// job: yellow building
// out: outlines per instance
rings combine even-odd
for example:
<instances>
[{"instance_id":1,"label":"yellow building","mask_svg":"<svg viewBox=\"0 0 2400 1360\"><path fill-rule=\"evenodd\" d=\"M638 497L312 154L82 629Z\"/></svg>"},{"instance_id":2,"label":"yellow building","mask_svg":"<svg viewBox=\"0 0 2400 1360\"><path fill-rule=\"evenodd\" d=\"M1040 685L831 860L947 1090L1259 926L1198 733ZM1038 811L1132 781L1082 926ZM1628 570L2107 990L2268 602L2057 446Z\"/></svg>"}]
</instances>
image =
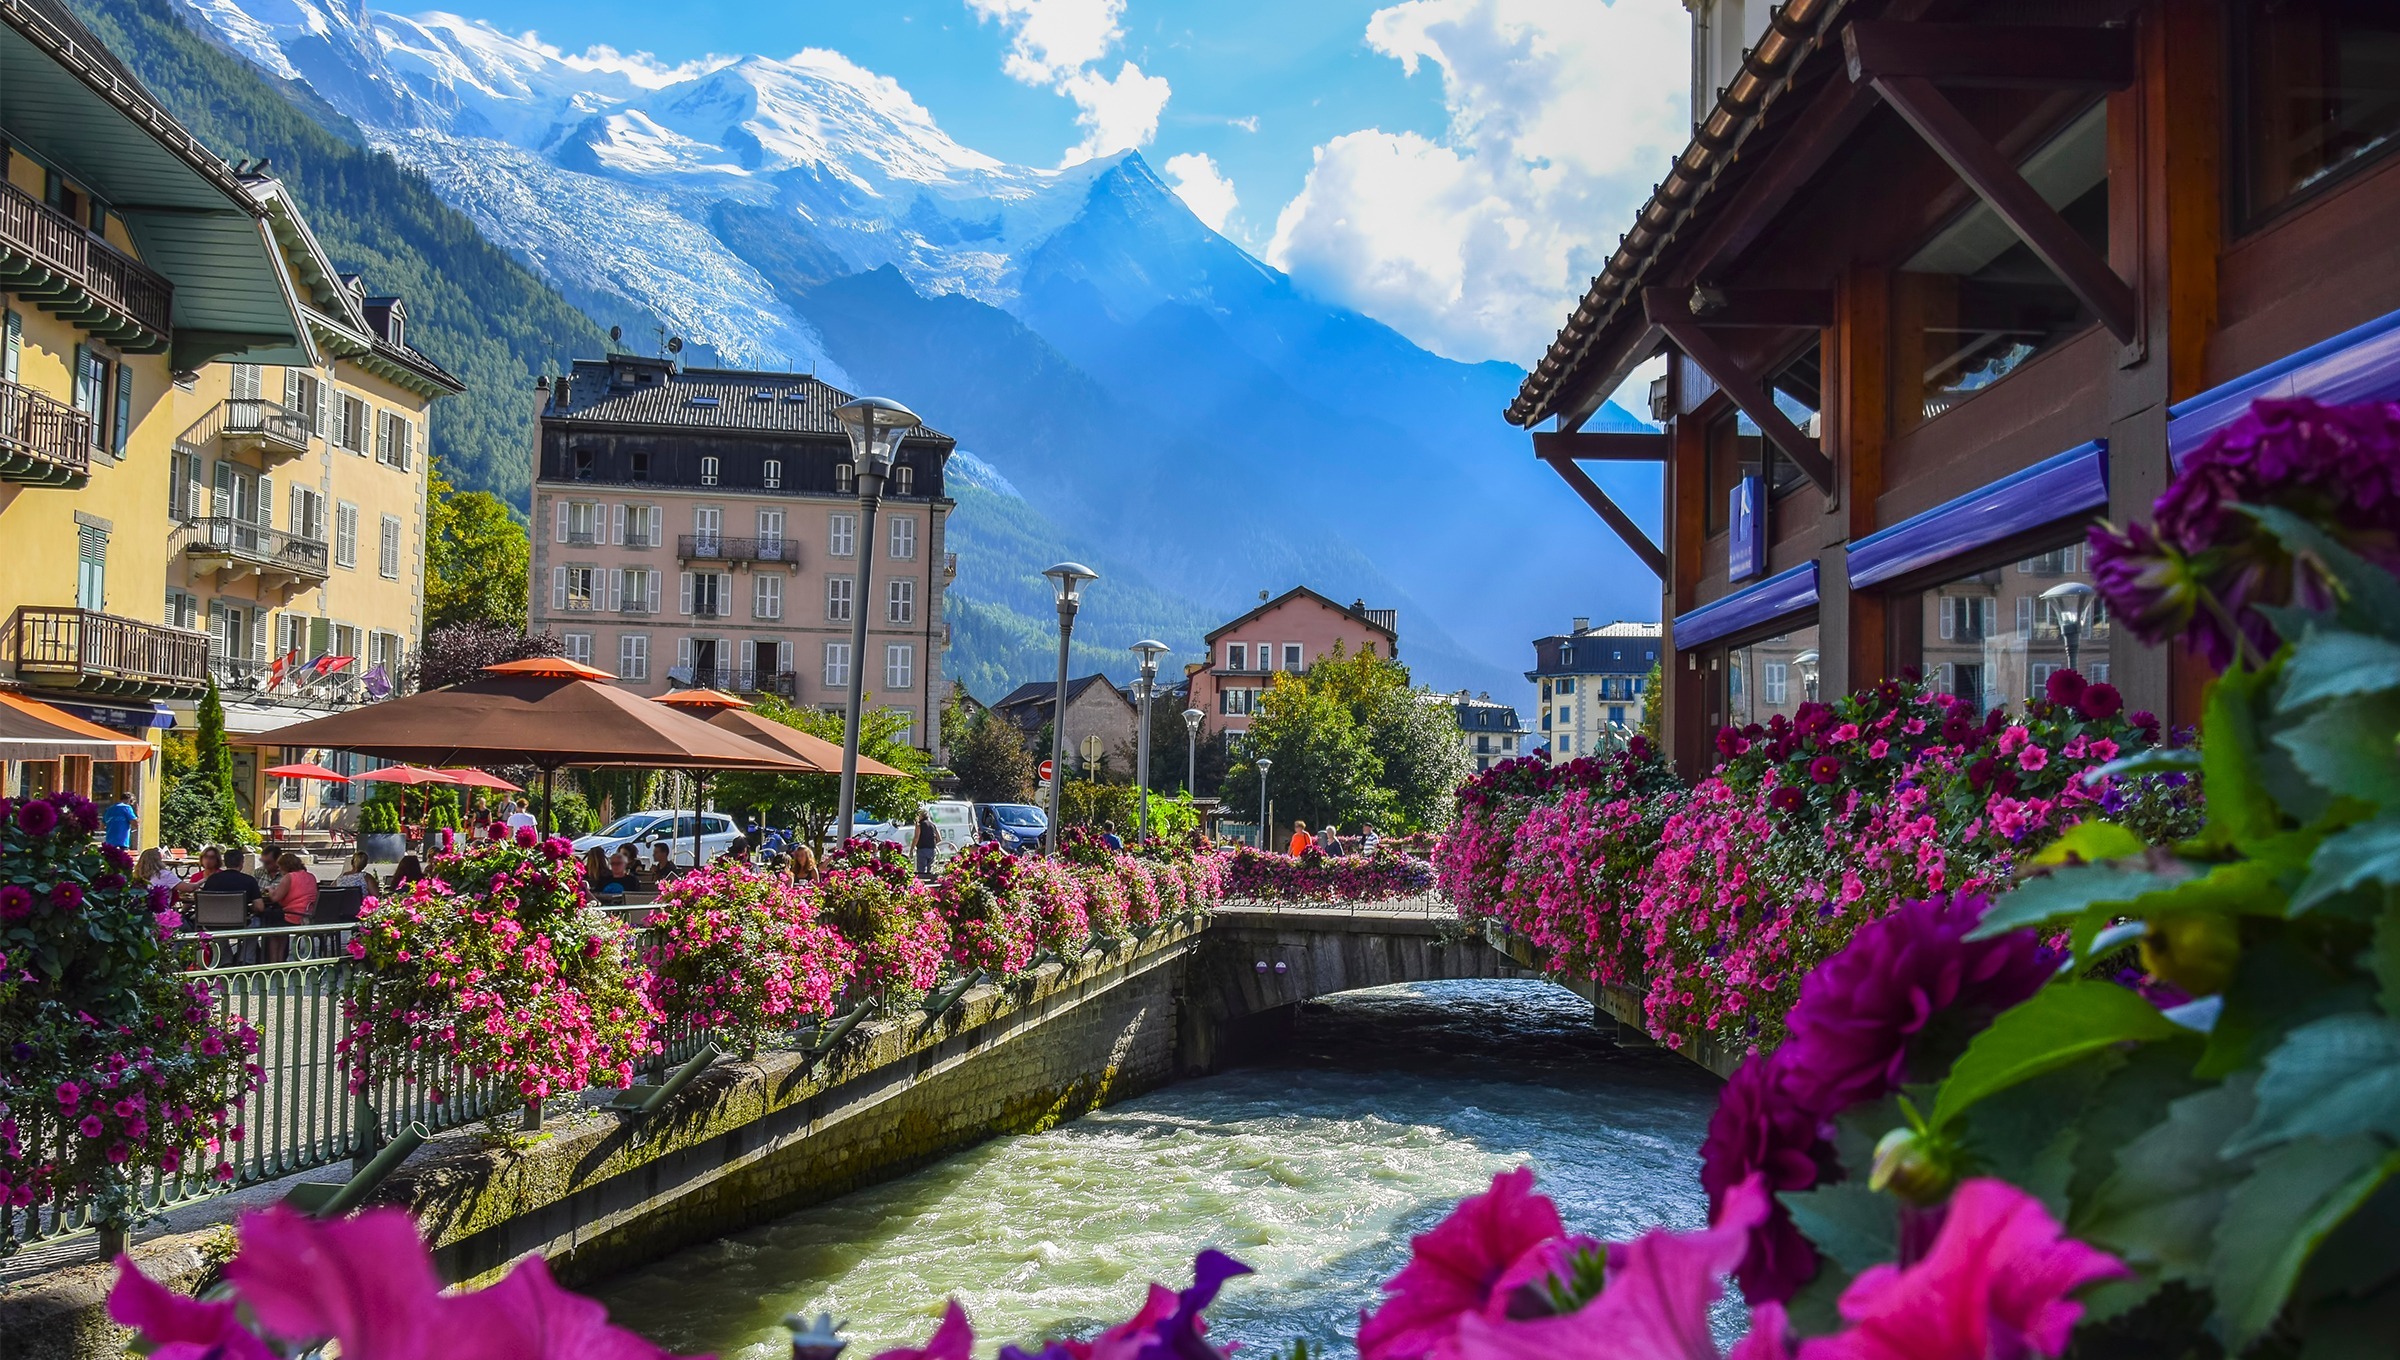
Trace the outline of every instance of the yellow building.
<instances>
[{"instance_id":1,"label":"yellow building","mask_svg":"<svg viewBox=\"0 0 2400 1360\"><path fill-rule=\"evenodd\" d=\"M285 271L294 283L316 360L307 364L222 363L208 367L182 399L185 419L171 449L167 504L174 521L166 588L166 622L206 633L210 669L219 687L230 734L253 736L394 692L421 638L429 407L436 398L462 390L458 381L408 343L405 301L371 293L363 279L337 270L280 182L253 176L244 185L263 207ZM259 771L285 758L279 747L236 746L236 798L261 830L323 826L349 801L345 785L264 780ZM294 751L288 758L325 761L349 774L337 754Z\"/></svg>"},{"instance_id":2,"label":"yellow building","mask_svg":"<svg viewBox=\"0 0 2400 1360\"><path fill-rule=\"evenodd\" d=\"M170 464L199 372L224 359L273 364L318 362L263 203L227 167L159 109L135 77L53 0L0 0L0 312L6 313L0 376L0 684L14 686L12 714L35 714L44 703L143 740L172 719L156 700L195 696L207 679L208 635L170 624L164 609L175 542L167 516ZM0 742L0 774L12 795L65 786L105 798L127 788L136 793L148 839L156 825L156 763L71 754L27 735L21 724Z\"/></svg>"}]
</instances>

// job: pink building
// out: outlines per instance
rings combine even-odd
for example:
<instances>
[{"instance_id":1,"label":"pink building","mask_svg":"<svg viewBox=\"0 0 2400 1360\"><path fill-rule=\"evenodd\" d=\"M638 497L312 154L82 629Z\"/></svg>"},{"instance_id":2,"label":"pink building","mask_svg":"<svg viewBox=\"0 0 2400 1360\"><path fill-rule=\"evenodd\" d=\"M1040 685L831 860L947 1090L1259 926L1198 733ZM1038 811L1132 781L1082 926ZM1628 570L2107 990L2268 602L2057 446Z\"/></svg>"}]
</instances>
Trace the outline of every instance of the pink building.
<instances>
[{"instance_id":1,"label":"pink building","mask_svg":"<svg viewBox=\"0 0 2400 1360\"><path fill-rule=\"evenodd\" d=\"M540 420L532 504L531 629L559 632L570 656L615 674L626 687L648 694L694 686L779 696L837 712L845 705L851 665L864 665L868 706L900 709L915 719L914 744L939 750L941 656L949 641L942 600L956 563L945 547L944 467L955 441L928 429L908 436L886 487L873 543L863 543L849 443L833 411L852 397L810 376L679 367L668 360L614 354L552 381ZM863 608L870 628L866 656L852 657L853 620ZM865 599L856 586L862 553L873 565Z\"/></svg>"},{"instance_id":2,"label":"pink building","mask_svg":"<svg viewBox=\"0 0 2400 1360\"><path fill-rule=\"evenodd\" d=\"M1211 660L1188 668L1193 706L1205 713L1203 731L1209 738L1246 732L1260 695L1278 672L1298 672L1339 647L1348 655L1364 651L1388 658L1397 656L1396 610L1370 610L1360 600L1347 607L1307 587L1296 587L1261 605L1206 635Z\"/></svg>"}]
</instances>

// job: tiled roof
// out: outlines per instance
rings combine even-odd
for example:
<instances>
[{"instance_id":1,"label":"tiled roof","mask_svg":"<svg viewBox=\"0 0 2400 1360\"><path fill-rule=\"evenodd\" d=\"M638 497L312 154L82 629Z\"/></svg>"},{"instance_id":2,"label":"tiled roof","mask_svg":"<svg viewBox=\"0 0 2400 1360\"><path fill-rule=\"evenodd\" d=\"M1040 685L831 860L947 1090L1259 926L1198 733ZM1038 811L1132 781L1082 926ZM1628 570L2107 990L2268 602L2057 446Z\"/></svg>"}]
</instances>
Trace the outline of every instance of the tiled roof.
<instances>
[{"instance_id":1,"label":"tiled roof","mask_svg":"<svg viewBox=\"0 0 2400 1360\"><path fill-rule=\"evenodd\" d=\"M546 420L846 437L834 410L855 397L810 375L671 366L660 360L617 356L609 360L577 360L569 377L555 380ZM908 440L950 445L956 441L930 428L921 426ZM612 385L612 376L620 369L632 369L637 381Z\"/></svg>"},{"instance_id":2,"label":"tiled roof","mask_svg":"<svg viewBox=\"0 0 2400 1360\"><path fill-rule=\"evenodd\" d=\"M1363 601L1347 607L1309 587L1296 586L1254 608L1204 635L1204 640L1212 644L1223 634L1243 626L1297 598L1311 599L1331 610L1397 641L1395 611L1365 609Z\"/></svg>"},{"instance_id":3,"label":"tiled roof","mask_svg":"<svg viewBox=\"0 0 2400 1360\"><path fill-rule=\"evenodd\" d=\"M1054 699L1057 691L1055 679L1023 683L994 704L992 708L1005 710L1036 703L1046 704ZM1109 683L1104 675L1096 674L1069 680L1068 687L1068 703L1073 703L1092 685Z\"/></svg>"}]
</instances>

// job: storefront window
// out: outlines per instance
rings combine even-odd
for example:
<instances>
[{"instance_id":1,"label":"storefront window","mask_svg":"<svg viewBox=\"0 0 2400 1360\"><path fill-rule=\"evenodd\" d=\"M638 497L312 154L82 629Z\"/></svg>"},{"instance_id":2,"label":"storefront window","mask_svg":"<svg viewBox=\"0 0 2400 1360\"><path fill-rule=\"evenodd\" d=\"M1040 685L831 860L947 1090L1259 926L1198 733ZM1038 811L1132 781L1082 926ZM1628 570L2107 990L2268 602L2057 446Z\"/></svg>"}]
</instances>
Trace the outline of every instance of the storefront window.
<instances>
[{"instance_id":1,"label":"storefront window","mask_svg":"<svg viewBox=\"0 0 2400 1360\"><path fill-rule=\"evenodd\" d=\"M2400 7L2387 0L2248 0L2237 7L2234 50L2240 96L2239 175L2244 220L2254 220L2289 200L2400 143Z\"/></svg>"},{"instance_id":2,"label":"storefront window","mask_svg":"<svg viewBox=\"0 0 2400 1360\"><path fill-rule=\"evenodd\" d=\"M1818 626L1812 624L1729 651L1723 655L1720 694L1722 702L1711 716L1711 728L1766 723L1775 715L1792 716L1803 703L1827 699L1822 692Z\"/></svg>"},{"instance_id":3,"label":"storefront window","mask_svg":"<svg viewBox=\"0 0 2400 1360\"><path fill-rule=\"evenodd\" d=\"M2112 629L2091 583L2088 547L2076 542L1950 580L1923 593L1916 623L1921 631L1920 665L1935 689L1970 703L1978 713L2023 703L2042 694L2052 673L2071 665L2090 681L2109 681Z\"/></svg>"},{"instance_id":4,"label":"storefront window","mask_svg":"<svg viewBox=\"0 0 2400 1360\"><path fill-rule=\"evenodd\" d=\"M1709 424L1707 438L1707 529L1712 534L1726 531L1731 489L1740 478L1763 475L1769 483L1770 499L1778 499L1805 482L1805 474L1780 448L1765 440L1759 427L1745 414L1729 407ZM1777 408L1807 436L1821 439L1818 346L1812 343L1802 354L1785 364L1767 381Z\"/></svg>"},{"instance_id":5,"label":"storefront window","mask_svg":"<svg viewBox=\"0 0 2400 1360\"><path fill-rule=\"evenodd\" d=\"M1901 428L1911 428L1942 413L2094 323L2095 317L1992 210L1978 201L1904 264L1895 282L1895 407ZM2106 252L2108 231L2106 106L2096 105L2020 163L2022 175L2096 251Z\"/></svg>"}]
</instances>

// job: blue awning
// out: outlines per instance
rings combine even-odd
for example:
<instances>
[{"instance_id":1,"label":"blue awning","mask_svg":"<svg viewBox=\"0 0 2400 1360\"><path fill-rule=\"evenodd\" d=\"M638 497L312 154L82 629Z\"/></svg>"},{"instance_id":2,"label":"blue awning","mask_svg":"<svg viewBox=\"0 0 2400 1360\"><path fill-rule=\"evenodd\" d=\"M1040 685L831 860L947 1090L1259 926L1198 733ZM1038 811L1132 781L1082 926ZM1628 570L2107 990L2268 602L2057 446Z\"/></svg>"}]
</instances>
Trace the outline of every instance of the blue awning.
<instances>
[{"instance_id":1,"label":"blue awning","mask_svg":"<svg viewBox=\"0 0 2400 1360\"><path fill-rule=\"evenodd\" d=\"M162 705L104 705L81 701L45 697L44 702L101 726L125 732L143 732L153 729L170 729L176 726L176 714Z\"/></svg>"},{"instance_id":2,"label":"blue awning","mask_svg":"<svg viewBox=\"0 0 2400 1360\"><path fill-rule=\"evenodd\" d=\"M1741 591L1715 600L1676 617L1673 622L1673 644L1678 652L1788 619L1815 609L1819 600L1818 562L1811 560Z\"/></svg>"},{"instance_id":3,"label":"blue awning","mask_svg":"<svg viewBox=\"0 0 2400 1360\"><path fill-rule=\"evenodd\" d=\"M2056 521L2105 508L2108 498L2108 449L2105 441L2090 441L1851 543L1847 555L1847 575L1852 589L1874 585L1947 561L1965 556Z\"/></svg>"},{"instance_id":4,"label":"blue awning","mask_svg":"<svg viewBox=\"0 0 2400 1360\"><path fill-rule=\"evenodd\" d=\"M2330 404L2400 399L2400 312L2395 312L2335 336L2169 407L2168 443L2176 465L2211 436L2240 417L2255 400L2309 397Z\"/></svg>"}]
</instances>

